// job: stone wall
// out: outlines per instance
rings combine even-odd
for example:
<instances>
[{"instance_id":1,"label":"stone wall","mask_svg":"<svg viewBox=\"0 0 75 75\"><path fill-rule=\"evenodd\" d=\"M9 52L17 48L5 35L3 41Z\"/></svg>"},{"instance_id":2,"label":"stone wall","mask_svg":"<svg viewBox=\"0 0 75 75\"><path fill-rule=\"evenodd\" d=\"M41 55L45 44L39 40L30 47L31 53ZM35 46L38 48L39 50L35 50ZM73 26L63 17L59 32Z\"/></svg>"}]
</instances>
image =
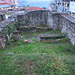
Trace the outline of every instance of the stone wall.
<instances>
[{"instance_id":1,"label":"stone wall","mask_svg":"<svg viewBox=\"0 0 75 75\"><path fill-rule=\"evenodd\" d=\"M48 23L50 24L48 24L50 28L52 28L54 30L58 29L59 25L59 21L58 23L59 19L59 14L56 12L50 12L50 13L48 17Z\"/></svg>"},{"instance_id":2,"label":"stone wall","mask_svg":"<svg viewBox=\"0 0 75 75\"><path fill-rule=\"evenodd\" d=\"M17 19L22 22L22 25L27 25L25 21L26 18L28 21L28 25L31 26L31 25L34 26L38 25L42 24L40 25L47 24L48 16L48 14L49 10L36 10L34 11L28 11L27 13L23 14L21 14L17 15Z\"/></svg>"},{"instance_id":3,"label":"stone wall","mask_svg":"<svg viewBox=\"0 0 75 75\"><path fill-rule=\"evenodd\" d=\"M59 22L59 28L60 28L62 33L66 33L72 44L75 45L75 18L68 15L62 15L58 18L60 19Z\"/></svg>"},{"instance_id":4,"label":"stone wall","mask_svg":"<svg viewBox=\"0 0 75 75\"><path fill-rule=\"evenodd\" d=\"M12 19L8 19L3 21L3 22L0 23L0 32L2 32L5 28L7 24L11 25L12 27L13 22L14 24L16 20L13 18Z\"/></svg>"},{"instance_id":5,"label":"stone wall","mask_svg":"<svg viewBox=\"0 0 75 75\"><path fill-rule=\"evenodd\" d=\"M50 23L49 25L53 30L60 29L62 33L66 33L66 34L70 40L73 45L75 45L75 18L71 16L66 13L63 13L51 12L50 16L47 16L51 19L49 19Z\"/></svg>"},{"instance_id":6,"label":"stone wall","mask_svg":"<svg viewBox=\"0 0 75 75\"><path fill-rule=\"evenodd\" d=\"M0 22L4 20L5 20L5 14L1 13L0 14Z\"/></svg>"},{"instance_id":7,"label":"stone wall","mask_svg":"<svg viewBox=\"0 0 75 75\"><path fill-rule=\"evenodd\" d=\"M8 19L3 21L3 22L0 23L0 31L4 30L4 29L6 26L6 24L10 24L11 25L15 22L20 21L21 25L26 25L25 19L26 19L30 20L28 21L28 25L26 26L33 26L40 25L41 23L41 25L45 24L48 25L48 22L49 10L36 10L34 11L21 11L14 14L8 17Z\"/></svg>"}]
</instances>

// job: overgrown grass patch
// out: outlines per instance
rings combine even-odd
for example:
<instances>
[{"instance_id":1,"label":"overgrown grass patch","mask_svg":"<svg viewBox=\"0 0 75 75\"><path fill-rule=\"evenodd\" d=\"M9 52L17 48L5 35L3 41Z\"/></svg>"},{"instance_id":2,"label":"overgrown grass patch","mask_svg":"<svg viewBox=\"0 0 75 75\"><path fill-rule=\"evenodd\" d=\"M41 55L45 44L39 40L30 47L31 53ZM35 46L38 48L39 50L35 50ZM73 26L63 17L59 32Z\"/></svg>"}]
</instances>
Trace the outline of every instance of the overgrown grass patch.
<instances>
[{"instance_id":1,"label":"overgrown grass patch","mask_svg":"<svg viewBox=\"0 0 75 75\"><path fill-rule=\"evenodd\" d=\"M23 38L14 44L12 42L9 46L8 44L4 50L0 50L0 75L75 75L75 47L72 46L69 42L61 43L55 44L57 43L50 44L38 42L36 40L37 36L39 33L38 31L37 33L24 33L22 34ZM56 33L61 34L59 30L56 31L42 32L40 32L41 33L48 33L52 34L53 33L58 34ZM34 42L32 43L24 43L25 38L26 39L30 39Z\"/></svg>"}]
</instances>

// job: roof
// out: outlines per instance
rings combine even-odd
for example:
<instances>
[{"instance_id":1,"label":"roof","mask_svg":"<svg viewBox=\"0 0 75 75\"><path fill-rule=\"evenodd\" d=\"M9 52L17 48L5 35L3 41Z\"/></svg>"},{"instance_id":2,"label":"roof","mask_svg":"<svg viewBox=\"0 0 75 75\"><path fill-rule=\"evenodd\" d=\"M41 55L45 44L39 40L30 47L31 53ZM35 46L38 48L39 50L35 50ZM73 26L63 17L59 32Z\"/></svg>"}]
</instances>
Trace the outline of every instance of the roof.
<instances>
[{"instance_id":1,"label":"roof","mask_svg":"<svg viewBox=\"0 0 75 75\"><path fill-rule=\"evenodd\" d=\"M1 0L0 3L0 5L14 5L20 3L16 0Z\"/></svg>"},{"instance_id":2,"label":"roof","mask_svg":"<svg viewBox=\"0 0 75 75\"><path fill-rule=\"evenodd\" d=\"M0 5L14 5L11 3L0 3Z\"/></svg>"},{"instance_id":3,"label":"roof","mask_svg":"<svg viewBox=\"0 0 75 75\"><path fill-rule=\"evenodd\" d=\"M33 7L29 7L25 9L28 10L41 10L45 8Z\"/></svg>"}]
</instances>

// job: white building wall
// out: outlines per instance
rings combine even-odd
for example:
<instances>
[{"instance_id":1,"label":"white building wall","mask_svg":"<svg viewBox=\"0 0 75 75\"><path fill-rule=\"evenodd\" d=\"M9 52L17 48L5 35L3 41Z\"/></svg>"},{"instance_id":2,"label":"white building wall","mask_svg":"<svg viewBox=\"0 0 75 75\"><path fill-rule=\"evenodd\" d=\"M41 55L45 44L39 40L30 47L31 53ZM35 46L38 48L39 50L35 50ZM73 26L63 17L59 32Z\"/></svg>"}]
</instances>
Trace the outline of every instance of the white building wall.
<instances>
[{"instance_id":1,"label":"white building wall","mask_svg":"<svg viewBox=\"0 0 75 75\"><path fill-rule=\"evenodd\" d=\"M75 13L75 1L72 1L71 0L69 9L70 11Z\"/></svg>"}]
</instances>

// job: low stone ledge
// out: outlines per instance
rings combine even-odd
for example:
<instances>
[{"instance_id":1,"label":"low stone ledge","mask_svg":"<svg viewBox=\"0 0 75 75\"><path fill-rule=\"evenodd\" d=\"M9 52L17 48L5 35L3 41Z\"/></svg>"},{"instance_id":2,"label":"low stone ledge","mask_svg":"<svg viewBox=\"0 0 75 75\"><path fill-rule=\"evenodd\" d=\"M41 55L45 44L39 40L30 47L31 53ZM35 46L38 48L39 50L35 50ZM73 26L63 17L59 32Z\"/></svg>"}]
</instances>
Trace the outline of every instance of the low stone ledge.
<instances>
[{"instance_id":1,"label":"low stone ledge","mask_svg":"<svg viewBox=\"0 0 75 75\"><path fill-rule=\"evenodd\" d=\"M49 39L54 38L52 39L57 38L65 38L65 35L53 34L39 34L37 38L38 43L39 42L43 39L41 38L51 38Z\"/></svg>"}]
</instances>

